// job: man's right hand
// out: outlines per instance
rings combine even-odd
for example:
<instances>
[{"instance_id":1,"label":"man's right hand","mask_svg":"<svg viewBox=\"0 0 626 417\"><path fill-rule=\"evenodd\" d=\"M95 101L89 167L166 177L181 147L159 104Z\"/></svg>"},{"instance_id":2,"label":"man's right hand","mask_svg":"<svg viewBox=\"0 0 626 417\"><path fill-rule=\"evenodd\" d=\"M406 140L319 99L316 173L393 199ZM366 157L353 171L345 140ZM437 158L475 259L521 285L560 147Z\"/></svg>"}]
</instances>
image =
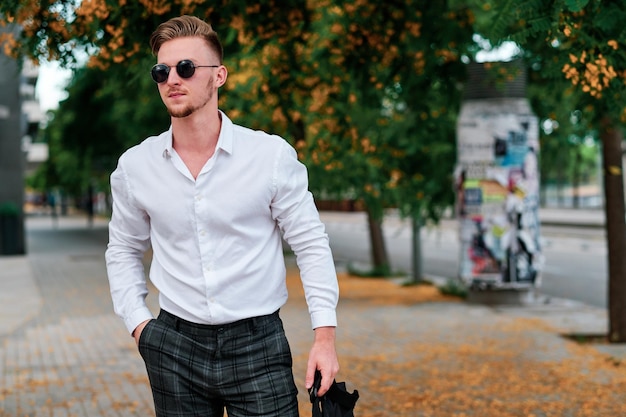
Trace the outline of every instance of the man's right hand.
<instances>
[{"instance_id":1,"label":"man's right hand","mask_svg":"<svg viewBox=\"0 0 626 417\"><path fill-rule=\"evenodd\" d=\"M132 334L132 335L134 338L137 346L138 346L141 333L147 324L150 320L145 320L136 327Z\"/></svg>"}]
</instances>

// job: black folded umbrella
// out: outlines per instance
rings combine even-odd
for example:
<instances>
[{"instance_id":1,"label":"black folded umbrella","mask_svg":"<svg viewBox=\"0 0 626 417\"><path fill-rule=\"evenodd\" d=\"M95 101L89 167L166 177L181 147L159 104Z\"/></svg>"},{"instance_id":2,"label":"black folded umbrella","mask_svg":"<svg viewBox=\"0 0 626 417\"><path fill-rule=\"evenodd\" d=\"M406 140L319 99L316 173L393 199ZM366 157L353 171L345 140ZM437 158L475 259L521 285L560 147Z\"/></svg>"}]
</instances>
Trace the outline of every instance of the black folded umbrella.
<instances>
[{"instance_id":1,"label":"black folded umbrella","mask_svg":"<svg viewBox=\"0 0 626 417\"><path fill-rule=\"evenodd\" d=\"M312 404L312 417L354 417L353 411L356 403L359 398L358 390L354 390L353 393L348 393L344 382L338 382L334 381L327 393L320 397L317 395L321 382L321 374L318 369L315 374L313 387L309 390L310 400Z\"/></svg>"}]
</instances>

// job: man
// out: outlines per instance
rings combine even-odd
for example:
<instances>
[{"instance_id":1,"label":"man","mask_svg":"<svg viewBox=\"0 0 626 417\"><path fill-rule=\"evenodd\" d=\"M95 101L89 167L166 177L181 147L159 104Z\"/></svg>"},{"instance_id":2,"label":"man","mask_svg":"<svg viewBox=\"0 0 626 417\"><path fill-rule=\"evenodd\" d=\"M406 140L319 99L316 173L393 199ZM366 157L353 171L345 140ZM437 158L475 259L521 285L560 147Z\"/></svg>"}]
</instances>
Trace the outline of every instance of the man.
<instances>
[{"instance_id":1,"label":"man","mask_svg":"<svg viewBox=\"0 0 626 417\"><path fill-rule=\"evenodd\" d=\"M305 167L298 161L294 149L282 138L238 126L218 109L218 90L227 80L227 69L222 63L222 47L212 27L196 17L182 16L161 24L149 40L158 63L150 72L171 118L171 129L124 152L111 176L113 208L106 259L114 308L136 341L147 368L153 394L157 416L222 416L225 407L229 416L298 416L297 392L292 373L292 357L277 310L287 301L282 237L296 254L314 332L305 379L305 388L311 388L316 368L324 375L319 395L326 393L339 369L335 346L336 307L338 296L337 278L328 240L311 196ZM159 292L160 314L155 320L145 304L147 289L142 262L143 254L151 245L153 254L149 277Z\"/></svg>"}]
</instances>

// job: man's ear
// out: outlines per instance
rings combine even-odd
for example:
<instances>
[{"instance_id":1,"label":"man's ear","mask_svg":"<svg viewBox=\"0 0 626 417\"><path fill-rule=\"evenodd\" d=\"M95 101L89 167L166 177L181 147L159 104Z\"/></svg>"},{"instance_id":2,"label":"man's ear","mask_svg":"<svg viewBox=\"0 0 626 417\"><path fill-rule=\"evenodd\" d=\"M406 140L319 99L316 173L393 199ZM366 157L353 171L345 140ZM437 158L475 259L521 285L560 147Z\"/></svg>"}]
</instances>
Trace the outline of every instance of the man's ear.
<instances>
[{"instance_id":1,"label":"man's ear","mask_svg":"<svg viewBox=\"0 0 626 417\"><path fill-rule=\"evenodd\" d=\"M227 69L224 65L220 65L220 67L218 67L216 72L215 83L218 88L224 85L227 79L228 74L228 70Z\"/></svg>"}]
</instances>

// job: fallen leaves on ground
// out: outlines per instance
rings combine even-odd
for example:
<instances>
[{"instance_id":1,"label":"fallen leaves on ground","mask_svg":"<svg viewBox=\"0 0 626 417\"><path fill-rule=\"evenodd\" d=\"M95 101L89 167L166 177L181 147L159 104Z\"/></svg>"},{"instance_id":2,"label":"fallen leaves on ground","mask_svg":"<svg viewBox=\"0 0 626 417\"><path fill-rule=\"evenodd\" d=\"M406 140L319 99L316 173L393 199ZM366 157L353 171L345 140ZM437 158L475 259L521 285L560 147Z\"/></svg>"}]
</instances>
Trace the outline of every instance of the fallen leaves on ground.
<instances>
[{"instance_id":1,"label":"fallen leaves on ground","mask_svg":"<svg viewBox=\"0 0 626 417\"><path fill-rule=\"evenodd\" d=\"M447 323L447 328L417 324L414 331L404 323L394 323L391 317L389 327L377 327L379 334L363 334L364 330L338 332L338 349L341 367L337 380L346 381L348 390L358 389L361 396L354 411L357 417L409 416L432 417L581 417L626 416L626 364L598 351L590 344L582 345L558 336L559 332L539 319L501 317L494 311L493 316L485 319L468 317L456 323ZM413 309L415 323L425 319L419 315L425 311L414 308L421 303L451 302L450 308L462 301L455 297L440 295L436 287L422 285L406 287L385 279L360 278L339 273L341 303L363 304L355 309L363 314L365 324L370 316L380 320L383 311L404 308ZM295 358L296 374L303 373L309 352ZM310 415L311 407L305 394L300 395L300 415ZM292 271L288 279L290 292L300 291L298 275ZM371 353L372 345L381 347L379 352ZM440 313L445 316L445 306Z\"/></svg>"},{"instance_id":2,"label":"fallen leaves on ground","mask_svg":"<svg viewBox=\"0 0 626 417\"><path fill-rule=\"evenodd\" d=\"M442 294L436 286L428 284L406 285L401 285L391 279L358 277L347 273L338 273L338 279L341 302L355 301L367 303L372 306L395 305L409 305L417 303L434 302L459 302L461 298ZM289 269L287 283L291 299L302 300L303 290L297 271Z\"/></svg>"}]
</instances>

